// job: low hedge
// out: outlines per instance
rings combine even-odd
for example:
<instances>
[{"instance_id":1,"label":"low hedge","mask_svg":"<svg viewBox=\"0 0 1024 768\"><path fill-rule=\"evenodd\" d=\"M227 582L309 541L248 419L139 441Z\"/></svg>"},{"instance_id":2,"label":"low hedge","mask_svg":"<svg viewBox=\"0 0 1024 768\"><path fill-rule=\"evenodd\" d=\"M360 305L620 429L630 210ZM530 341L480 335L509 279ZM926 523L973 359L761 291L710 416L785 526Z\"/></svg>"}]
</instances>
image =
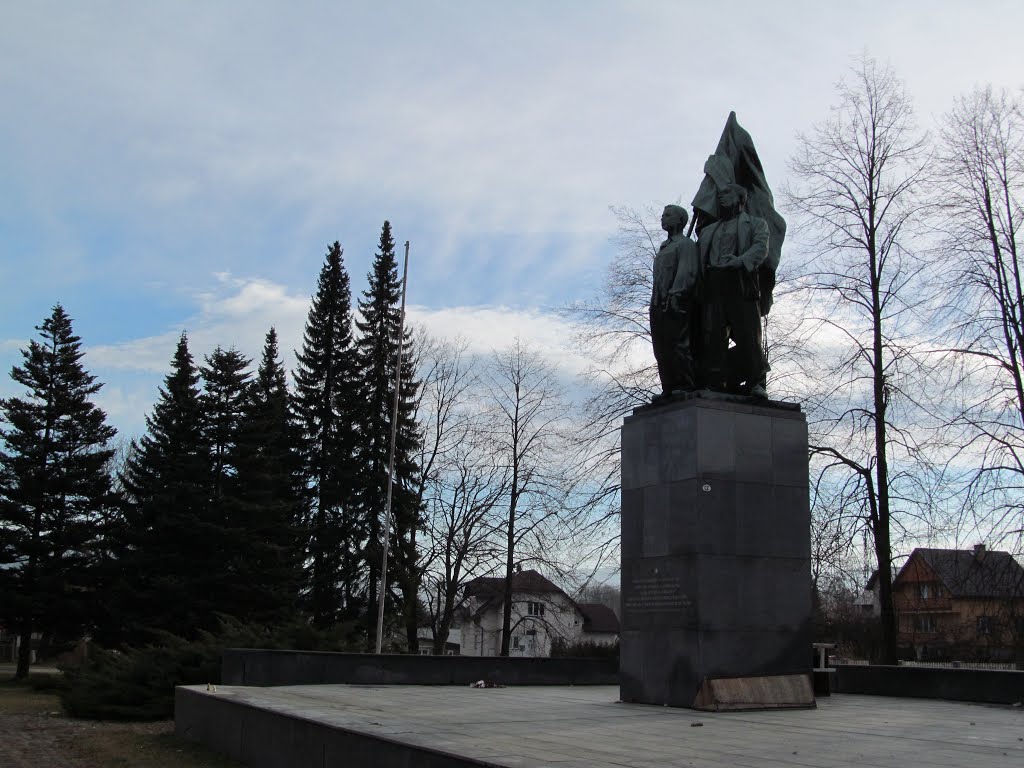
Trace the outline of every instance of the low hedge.
<instances>
[{"instance_id":1,"label":"low hedge","mask_svg":"<svg viewBox=\"0 0 1024 768\"><path fill-rule=\"evenodd\" d=\"M228 647L255 647L273 649L322 650L337 651L354 650L361 645L352 625L345 625L329 631L316 630L304 623L275 628L253 627L225 618L218 633L202 633L194 642L168 633L156 633L156 642L145 647L116 650L94 649L82 665L63 667L64 679L58 692L65 711L72 717L99 720L161 720L173 717L174 689L176 685L220 684L221 651Z\"/></svg>"}]
</instances>

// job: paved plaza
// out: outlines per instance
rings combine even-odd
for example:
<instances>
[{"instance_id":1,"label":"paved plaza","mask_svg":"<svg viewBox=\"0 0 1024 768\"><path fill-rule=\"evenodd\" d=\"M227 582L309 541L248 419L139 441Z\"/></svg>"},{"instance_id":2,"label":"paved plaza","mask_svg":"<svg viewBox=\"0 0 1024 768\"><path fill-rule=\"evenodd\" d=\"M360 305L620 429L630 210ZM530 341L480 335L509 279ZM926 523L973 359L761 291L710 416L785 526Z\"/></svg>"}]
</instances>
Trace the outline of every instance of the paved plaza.
<instances>
[{"instance_id":1,"label":"paved plaza","mask_svg":"<svg viewBox=\"0 0 1024 768\"><path fill-rule=\"evenodd\" d=\"M618 687L516 687L480 690L460 687L319 685L264 688L223 686L207 695L377 738L465 758L467 765L661 768L665 766L744 767L803 766L905 768L920 766L958 766L963 767L1024 766L1024 712L1021 708L929 700L847 695L819 699L818 709L737 713L712 713L618 702Z\"/></svg>"}]
</instances>

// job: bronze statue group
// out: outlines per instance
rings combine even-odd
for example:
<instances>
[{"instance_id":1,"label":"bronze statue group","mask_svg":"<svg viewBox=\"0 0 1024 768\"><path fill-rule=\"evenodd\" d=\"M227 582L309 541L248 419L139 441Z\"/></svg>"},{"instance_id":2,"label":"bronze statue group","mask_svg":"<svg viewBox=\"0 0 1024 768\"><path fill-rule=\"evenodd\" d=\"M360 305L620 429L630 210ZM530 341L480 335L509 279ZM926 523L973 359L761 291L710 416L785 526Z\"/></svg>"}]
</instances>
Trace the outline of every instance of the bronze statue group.
<instances>
[{"instance_id":1,"label":"bronze statue group","mask_svg":"<svg viewBox=\"0 0 1024 768\"><path fill-rule=\"evenodd\" d=\"M705 164L705 180L694 201L697 242L690 238L687 210L677 205L666 205L661 223L668 236L655 256L650 314L651 336L662 388L655 401L688 392L707 390L760 399L767 399L766 378L769 367L763 346L762 317L769 313L785 224L776 211L749 134L739 127L732 112L717 151ZM757 213L747 210L755 196Z\"/></svg>"}]
</instances>

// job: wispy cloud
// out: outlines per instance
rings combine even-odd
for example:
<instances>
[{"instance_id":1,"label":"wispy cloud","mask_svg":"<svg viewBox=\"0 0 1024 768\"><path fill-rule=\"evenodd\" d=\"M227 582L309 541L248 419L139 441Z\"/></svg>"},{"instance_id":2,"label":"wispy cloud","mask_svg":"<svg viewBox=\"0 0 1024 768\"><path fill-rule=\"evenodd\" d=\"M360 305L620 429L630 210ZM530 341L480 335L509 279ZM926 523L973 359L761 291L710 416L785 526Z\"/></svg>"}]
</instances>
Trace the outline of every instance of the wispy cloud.
<instances>
[{"instance_id":1,"label":"wispy cloud","mask_svg":"<svg viewBox=\"0 0 1024 768\"><path fill-rule=\"evenodd\" d=\"M86 346L85 364L106 383L101 400L113 420L131 433L140 430L143 418L155 399L157 386L167 373L180 334L187 331L190 350L199 362L217 346L235 347L254 360L258 359L267 329L275 326L286 366L295 366L293 352L301 348L303 329L309 307L309 297L293 294L284 286L262 278L240 278L223 272L212 276L209 286L194 295L194 311L165 331L112 344ZM471 352L485 356L512 343L518 337L555 364L567 380L586 369L586 360L571 348L571 327L559 314L532 308L523 309L504 306L459 306L437 309L412 305L408 307L408 323L422 327L432 336L447 338L459 336L467 341Z\"/></svg>"},{"instance_id":2,"label":"wispy cloud","mask_svg":"<svg viewBox=\"0 0 1024 768\"><path fill-rule=\"evenodd\" d=\"M59 297L85 326L108 329L87 351L93 364L119 376L162 376L180 330L187 329L198 356L220 343L256 355L267 327L277 325L286 352L299 347L306 308L326 243L341 240L355 285L368 268L384 218L414 244L413 319L472 337L480 348L517 333L553 350L568 333L548 309L592 293L595 275L612 256L605 240L615 227L607 205L689 200L731 108L754 136L771 183L781 186L797 132L824 116L851 57L865 50L895 64L924 118L947 108L951 96L981 82L1016 88L1023 5L1000 4L1000 24L969 24L920 0L885 9L885 22L841 8L774 7L750 0L731 3L727 15L714 5L526 2L496 6L463 0L431 5L312 2L295 9L257 0L201 4L65 3L37 0L6 7L0 34L0 86L7 118L0 125L0 337L20 337ZM0 343L4 362L25 342ZM223 280L208 286L206 275L225 272Z\"/></svg>"}]
</instances>

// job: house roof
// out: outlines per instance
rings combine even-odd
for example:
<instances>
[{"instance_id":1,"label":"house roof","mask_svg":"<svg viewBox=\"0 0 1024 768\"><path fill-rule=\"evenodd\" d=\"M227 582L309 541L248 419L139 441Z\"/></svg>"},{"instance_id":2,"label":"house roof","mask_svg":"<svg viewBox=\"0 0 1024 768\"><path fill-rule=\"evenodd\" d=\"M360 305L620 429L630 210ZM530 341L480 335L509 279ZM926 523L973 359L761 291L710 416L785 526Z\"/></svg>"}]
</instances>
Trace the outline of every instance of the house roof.
<instances>
[{"instance_id":1,"label":"house roof","mask_svg":"<svg viewBox=\"0 0 1024 768\"><path fill-rule=\"evenodd\" d=\"M512 592L538 594L551 593L566 594L562 590L536 570L531 569L513 573L511 579ZM489 598L503 595L505 581L504 577L478 577L467 583L465 589L466 596Z\"/></svg>"},{"instance_id":2,"label":"house roof","mask_svg":"<svg viewBox=\"0 0 1024 768\"><path fill-rule=\"evenodd\" d=\"M898 576L897 581L915 557L921 558L935 574L954 598L1024 598L1024 568L1008 552L981 549L964 550L919 548L914 550Z\"/></svg>"},{"instance_id":3,"label":"house roof","mask_svg":"<svg viewBox=\"0 0 1024 768\"><path fill-rule=\"evenodd\" d=\"M465 585L465 597L475 597L481 600L472 616L474 620L492 607L502 605L504 594L505 577L477 577ZM561 589L537 571L530 569L513 573L511 580L512 594L527 595L560 594L575 605L574 601Z\"/></svg>"},{"instance_id":4,"label":"house roof","mask_svg":"<svg viewBox=\"0 0 1024 768\"><path fill-rule=\"evenodd\" d=\"M620 629L619 620L612 609L606 605L598 603L579 603L577 605L584 617L583 632L618 633Z\"/></svg>"},{"instance_id":5,"label":"house roof","mask_svg":"<svg viewBox=\"0 0 1024 768\"><path fill-rule=\"evenodd\" d=\"M874 569L871 574L865 585L865 589L869 591L873 591L878 583L879 573L878 569Z\"/></svg>"}]
</instances>

